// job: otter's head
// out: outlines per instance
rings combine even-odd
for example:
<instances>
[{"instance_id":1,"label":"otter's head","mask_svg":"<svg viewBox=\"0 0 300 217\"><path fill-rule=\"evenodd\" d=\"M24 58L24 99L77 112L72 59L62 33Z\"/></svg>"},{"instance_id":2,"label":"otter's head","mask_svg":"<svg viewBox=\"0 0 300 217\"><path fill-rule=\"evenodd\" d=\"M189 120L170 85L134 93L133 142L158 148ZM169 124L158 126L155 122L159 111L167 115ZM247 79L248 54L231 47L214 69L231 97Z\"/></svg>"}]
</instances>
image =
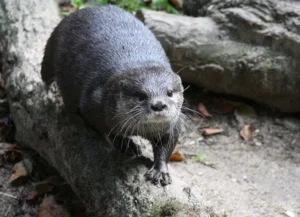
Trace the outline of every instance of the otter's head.
<instances>
[{"instance_id":1,"label":"otter's head","mask_svg":"<svg viewBox=\"0 0 300 217\"><path fill-rule=\"evenodd\" d=\"M183 101L183 86L180 78L176 73L156 70L149 70L141 72L132 72L128 74L123 74L118 83L118 101L116 111L118 111L116 115L116 122L123 122L125 125L132 124L131 128L149 124L153 125L160 124L167 124L171 125L177 123L180 114Z\"/></svg>"}]
</instances>

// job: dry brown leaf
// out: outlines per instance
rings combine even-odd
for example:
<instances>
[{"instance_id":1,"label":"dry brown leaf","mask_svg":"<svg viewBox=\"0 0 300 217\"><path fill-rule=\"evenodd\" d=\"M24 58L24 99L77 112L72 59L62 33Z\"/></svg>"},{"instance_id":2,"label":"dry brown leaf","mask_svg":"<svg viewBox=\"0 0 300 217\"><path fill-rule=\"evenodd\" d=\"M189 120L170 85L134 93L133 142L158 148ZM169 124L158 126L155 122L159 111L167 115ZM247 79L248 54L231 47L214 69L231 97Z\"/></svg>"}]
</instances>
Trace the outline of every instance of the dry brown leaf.
<instances>
[{"instance_id":1,"label":"dry brown leaf","mask_svg":"<svg viewBox=\"0 0 300 217\"><path fill-rule=\"evenodd\" d=\"M213 117L212 116L207 110L205 106L201 103L199 103L197 108L199 112L200 112L207 118Z\"/></svg>"},{"instance_id":2,"label":"dry brown leaf","mask_svg":"<svg viewBox=\"0 0 300 217\"><path fill-rule=\"evenodd\" d=\"M253 133L255 130L255 128L251 125L245 125L240 132L241 137L246 141L250 141L248 140L252 139Z\"/></svg>"},{"instance_id":3,"label":"dry brown leaf","mask_svg":"<svg viewBox=\"0 0 300 217\"><path fill-rule=\"evenodd\" d=\"M75 12L77 9L75 7L71 6L65 6L61 7L62 11L65 12Z\"/></svg>"},{"instance_id":4,"label":"dry brown leaf","mask_svg":"<svg viewBox=\"0 0 300 217\"><path fill-rule=\"evenodd\" d=\"M14 173L11 175L10 182L13 185L17 185L22 184L27 180L29 173L26 167L25 166L23 161L20 162L14 165L13 169Z\"/></svg>"},{"instance_id":5,"label":"dry brown leaf","mask_svg":"<svg viewBox=\"0 0 300 217\"><path fill-rule=\"evenodd\" d=\"M221 133L223 132L223 129L217 128L204 128L203 131L203 135L207 136Z\"/></svg>"},{"instance_id":6,"label":"dry brown leaf","mask_svg":"<svg viewBox=\"0 0 300 217\"><path fill-rule=\"evenodd\" d=\"M33 202L39 198L39 197L44 195L52 191L53 190L53 186L50 185L45 183L44 183L37 185L35 190L29 193L26 200L28 201L26 202Z\"/></svg>"},{"instance_id":7,"label":"dry brown leaf","mask_svg":"<svg viewBox=\"0 0 300 217\"><path fill-rule=\"evenodd\" d=\"M168 0L170 4L174 6L174 7L179 9L182 8L182 0Z\"/></svg>"},{"instance_id":8,"label":"dry brown leaf","mask_svg":"<svg viewBox=\"0 0 300 217\"><path fill-rule=\"evenodd\" d=\"M61 205L57 204L53 196L51 195L52 196L45 197L43 200L43 201L40 206L38 213L38 217L71 217L70 213Z\"/></svg>"},{"instance_id":9,"label":"dry brown leaf","mask_svg":"<svg viewBox=\"0 0 300 217\"><path fill-rule=\"evenodd\" d=\"M170 161L175 161L179 162L184 161L184 159L180 153L178 152L176 152L172 154L170 158Z\"/></svg>"}]
</instances>

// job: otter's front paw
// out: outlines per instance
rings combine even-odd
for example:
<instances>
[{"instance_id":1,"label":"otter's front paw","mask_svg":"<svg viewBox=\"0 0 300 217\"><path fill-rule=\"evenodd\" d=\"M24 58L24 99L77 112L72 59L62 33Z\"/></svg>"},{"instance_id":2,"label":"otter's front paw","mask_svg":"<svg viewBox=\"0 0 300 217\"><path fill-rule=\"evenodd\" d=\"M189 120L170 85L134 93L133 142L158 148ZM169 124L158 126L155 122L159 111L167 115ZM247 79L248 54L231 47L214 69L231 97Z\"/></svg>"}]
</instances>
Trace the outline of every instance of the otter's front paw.
<instances>
[{"instance_id":1,"label":"otter's front paw","mask_svg":"<svg viewBox=\"0 0 300 217\"><path fill-rule=\"evenodd\" d=\"M149 169L145 175L145 176L147 180L151 180L154 184L158 184L159 182L164 186L170 184L171 184L172 181L169 173L167 169L155 169L153 166L150 170Z\"/></svg>"}]
</instances>

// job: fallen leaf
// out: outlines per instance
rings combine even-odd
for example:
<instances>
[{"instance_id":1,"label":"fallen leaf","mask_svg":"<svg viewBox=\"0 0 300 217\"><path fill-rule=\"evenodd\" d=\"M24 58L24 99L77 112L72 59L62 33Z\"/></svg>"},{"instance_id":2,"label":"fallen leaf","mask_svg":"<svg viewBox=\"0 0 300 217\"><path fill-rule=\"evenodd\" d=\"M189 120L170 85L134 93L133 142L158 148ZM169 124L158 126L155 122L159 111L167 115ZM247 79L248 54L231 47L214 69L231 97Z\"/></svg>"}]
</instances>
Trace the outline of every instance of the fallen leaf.
<instances>
[{"instance_id":1,"label":"fallen leaf","mask_svg":"<svg viewBox=\"0 0 300 217\"><path fill-rule=\"evenodd\" d=\"M170 161L175 161L179 162L184 161L184 159L179 152L175 152L175 154L174 152L170 158Z\"/></svg>"},{"instance_id":2,"label":"fallen leaf","mask_svg":"<svg viewBox=\"0 0 300 217\"><path fill-rule=\"evenodd\" d=\"M65 6L61 7L62 11L65 12L75 12L77 9L75 7L71 6Z\"/></svg>"},{"instance_id":3,"label":"fallen leaf","mask_svg":"<svg viewBox=\"0 0 300 217\"><path fill-rule=\"evenodd\" d=\"M8 151L22 151L21 147L17 145L10 145L10 148L9 146Z\"/></svg>"},{"instance_id":4,"label":"fallen leaf","mask_svg":"<svg viewBox=\"0 0 300 217\"><path fill-rule=\"evenodd\" d=\"M205 128L204 127L203 132L202 134L206 136L217 134L221 133L225 130L218 128Z\"/></svg>"},{"instance_id":5,"label":"fallen leaf","mask_svg":"<svg viewBox=\"0 0 300 217\"><path fill-rule=\"evenodd\" d=\"M48 184L42 183L44 184L41 184L37 185L35 190L29 193L26 199L26 201L30 203L35 202L39 197L44 195L52 191L54 187Z\"/></svg>"},{"instance_id":6,"label":"fallen leaf","mask_svg":"<svg viewBox=\"0 0 300 217\"><path fill-rule=\"evenodd\" d=\"M53 196L51 195L52 196L45 197L42 202L39 209L37 217L71 217L70 213L66 210L66 208L61 205L57 204Z\"/></svg>"},{"instance_id":7,"label":"fallen leaf","mask_svg":"<svg viewBox=\"0 0 300 217\"><path fill-rule=\"evenodd\" d=\"M199 153L195 155L194 154L193 158L195 161L200 162L204 162L205 160L205 158L203 154L201 153Z\"/></svg>"},{"instance_id":8,"label":"fallen leaf","mask_svg":"<svg viewBox=\"0 0 300 217\"><path fill-rule=\"evenodd\" d=\"M234 109L236 107L228 103L224 102L219 99L214 99L213 102L214 107L219 113L224 114L231 113Z\"/></svg>"},{"instance_id":9,"label":"fallen leaf","mask_svg":"<svg viewBox=\"0 0 300 217\"><path fill-rule=\"evenodd\" d=\"M207 111L207 110L205 106L201 103L199 103L197 108L199 112L203 114L206 118L209 118L213 116Z\"/></svg>"},{"instance_id":10,"label":"fallen leaf","mask_svg":"<svg viewBox=\"0 0 300 217\"><path fill-rule=\"evenodd\" d=\"M252 139L253 133L255 130L255 128L251 125L244 125L244 126L240 132L241 137L246 141L250 141L248 140Z\"/></svg>"},{"instance_id":11,"label":"fallen leaf","mask_svg":"<svg viewBox=\"0 0 300 217\"><path fill-rule=\"evenodd\" d=\"M23 161L20 162L14 165L13 169L14 173L11 176L10 180L10 184L14 185L18 185L22 184L27 180L29 173L25 166Z\"/></svg>"},{"instance_id":12,"label":"fallen leaf","mask_svg":"<svg viewBox=\"0 0 300 217\"><path fill-rule=\"evenodd\" d=\"M194 155L193 159L197 162L198 162L204 165L215 169L216 167L214 164L207 162L203 154L201 153L196 154L198 155Z\"/></svg>"},{"instance_id":13,"label":"fallen leaf","mask_svg":"<svg viewBox=\"0 0 300 217\"><path fill-rule=\"evenodd\" d=\"M170 4L174 6L174 7L179 9L182 8L182 0L168 0Z\"/></svg>"}]
</instances>

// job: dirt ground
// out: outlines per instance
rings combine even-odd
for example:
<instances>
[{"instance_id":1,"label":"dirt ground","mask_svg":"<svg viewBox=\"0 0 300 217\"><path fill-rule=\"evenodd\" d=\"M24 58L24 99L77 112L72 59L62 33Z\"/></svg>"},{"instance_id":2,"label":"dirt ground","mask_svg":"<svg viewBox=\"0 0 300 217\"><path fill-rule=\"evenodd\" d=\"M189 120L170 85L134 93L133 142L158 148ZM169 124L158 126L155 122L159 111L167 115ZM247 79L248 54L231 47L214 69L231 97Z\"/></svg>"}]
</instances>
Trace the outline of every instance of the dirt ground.
<instances>
[{"instance_id":1,"label":"dirt ground","mask_svg":"<svg viewBox=\"0 0 300 217\"><path fill-rule=\"evenodd\" d=\"M200 164L191 159L184 163L173 163L172 165L185 181L191 185L198 186L202 193L203 199L207 205L211 205L214 211L220 214L225 213L229 216L252 216L268 216L272 217L279 216L300 216L300 133L292 132L281 126L276 125L270 116L261 116L258 124L260 132L264 137L262 146L252 146L242 141L237 130L233 125L228 124L228 117L222 117L210 121L210 125L214 125L227 129L228 135L216 135L211 138L202 140L197 150L216 168L213 168Z\"/></svg>"},{"instance_id":2,"label":"dirt ground","mask_svg":"<svg viewBox=\"0 0 300 217\"><path fill-rule=\"evenodd\" d=\"M204 204L212 207L215 212L221 216L242 217L273 217L280 216L295 217L300 216L300 135L299 116L287 117L287 115L276 113L264 108L259 108L254 105L255 111L255 116L241 116L234 112L219 115L208 102L204 102L213 117L205 119L191 116L187 123L190 129L184 133L180 140L180 145L176 148L186 159L182 162L171 162L172 171L178 173L184 181L193 186L197 186L201 192ZM16 199L32 190L33 186L31 182L19 187L13 187L8 184L11 173L11 166L7 165L0 167L0 217L24 217L26 213L33 217L38 208L21 202ZM239 132L244 125L251 123L255 129L253 139L247 142L242 139ZM209 136L202 136L203 128L223 128L223 133ZM197 101L203 96L192 96Z\"/></svg>"},{"instance_id":3,"label":"dirt ground","mask_svg":"<svg viewBox=\"0 0 300 217\"><path fill-rule=\"evenodd\" d=\"M299 119L282 114L274 113L267 109L256 109L256 117L240 117L234 113L222 114L213 113L211 119L203 121L199 126L199 121L190 121L190 125L192 125L196 132L189 133L188 137L178 149L183 153L201 153L201 155L207 162L209 166L197 162L192 158L188 159L185 163L173 163L172 165L177 172L181 174L182 178L188 183L193 186L197 186L202 193L203 200L207 205L212 206L214 211L220 215L224 214L234 217L262 217L260 216L269 217L283 216L294 217L300 216L300 130ZM243 125L250 123L256 128L252 141L246 142L242 139L239 133ZM203 127L215 127L224 129L223 133L216 135L204 137L199 133Z\"/></svg>"},{"instance_id":4,"label":"dirt ground","mask_svg":"<svg viewBox=\"0 0 300 217\"><path fill-rule=\"evenodd\" d=\"M29 217L32 215L33 216L37 212L38 206L33 206L28 204L24 202L20 202L19 198L26 195L32 190L33 190L33 186L31 182L26 183L28 184L23 185L20 187L13 187L9 184L9 180L12 173L12 166L10 165L5 165L4 167L0 168L0 216L3 217L26 217L25 213L26 215L27 213Z\"/></svg>"}]
</instances>

